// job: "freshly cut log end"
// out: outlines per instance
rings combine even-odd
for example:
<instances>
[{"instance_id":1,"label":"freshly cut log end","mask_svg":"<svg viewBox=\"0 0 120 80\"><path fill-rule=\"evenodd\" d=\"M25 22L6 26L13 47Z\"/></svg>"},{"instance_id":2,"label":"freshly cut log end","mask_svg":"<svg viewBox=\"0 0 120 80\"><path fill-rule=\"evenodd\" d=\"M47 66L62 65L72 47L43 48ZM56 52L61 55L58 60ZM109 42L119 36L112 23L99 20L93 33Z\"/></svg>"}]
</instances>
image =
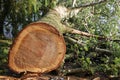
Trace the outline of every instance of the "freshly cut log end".
<instances>
[{"instance_id":1,"label":"freshly cut log end","mask_svg":"<svg viewBox=\"0 0 120 80\"><path fill-rule=\"evenodd\" d=\"M55 69L60 66L60 64L63 60L66 51L66 47L63 36L60 34L58 30L57 30L52 26L46 23L41 22L38 22L30 24L23 29L18 36L14 42L9 52L9 64L8 64L10 68L14 71L19 73L22 72L34 72L41 73L48 72Z\"/></svg>"}]
</instances>

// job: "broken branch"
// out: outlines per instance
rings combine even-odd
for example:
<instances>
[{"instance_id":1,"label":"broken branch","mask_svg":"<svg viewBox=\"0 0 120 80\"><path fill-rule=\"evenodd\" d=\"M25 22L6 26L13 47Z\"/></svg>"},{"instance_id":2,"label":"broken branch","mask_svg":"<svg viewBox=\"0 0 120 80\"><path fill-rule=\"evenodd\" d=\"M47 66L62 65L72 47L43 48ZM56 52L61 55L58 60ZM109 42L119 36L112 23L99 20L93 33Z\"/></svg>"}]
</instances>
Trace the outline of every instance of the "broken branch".
<instances>
[{"instance_id":1,"label":"broken branch","mask_svg":"<svg viewBox=\"0 0 120 80\"><path fill-rule=\"evenodd\" d=\"M87 73L91 71L85 70L82 69L84 68L73 68L75 69L71 68L73 69L66 69L63 71L67 74L64 75L74 74L79 73L84 73L82 72L86 73L87 71Z\"/></svg>"},{"instance_id":2,"label":"broken branch","mask_svg":"<svg viewBox=\"0 0 120 80\"><path fill-rule=\"evenodd\" d=\"M76 0L73 0L72 7L75 7L76 3Z\"/></svg>"},{"instance_id":3,"label":"broken branch","mask_svg":"<svg viewBox=\"0 0 120 80\"><path fill-rule=\"evenodd\" d=\"M70 37L64 37L67 39L72 42L77 44L83 47L85 46L85 44L78 41ZM112 51L105 49L97 48L97 47L94 49L96 52L107 53L105 54L110 53L111 55Z\"/></svg>"},{"instance_id":4,"label":"broken branch","mask_svg":"<svg viewBox=\"0 0 120 80\"><path fill-rule=\"evenodd\" d=\"M84 7L94 6L98 4L100 4L106 2L108 0L99 0L101 1L89 3L77 6L72 8L73 9L86 8Z\"/></svg>"},{"instance_id":5,"label":"broken branch","mask_svg":"<svg viewBox=\"0 0 120 80\"><path fill-rule=\"evenodd\" d=\"M66 37L65 35L65 39L66 39L70 41L80 45L80 46L84 46L86 44L81 43L81 42L74 39L70 37Z\"/></svg>"},{"instance_id":6,"label":"broken branch","mask_svg":"<svg viewBox=\"0 0 120 80\"><path fill-rule=\"evenodd\" d=\"M88 37L92 37L96 38L100 40L112 40L103 36L101 36L90 34L89 33L78 30L72 28L66 27L66 32L74 34L77 34Z\"/></svg>"},{"instance_id":7,"label":"broken branch","mask_svg":"<svg viewBox=\"0 0 120 80\"><path fill-rule=\"evenodd\" d=\"M99 40L111 41L116 42L120 42L120 40L118 39L114 39L108 38L104 36L101 36L92 34L78 30L74 29L75 28L66 27L66 32L74 34L83 35L81 36L91 37L95 38Z\"/></svg>"},{"instance_id":8,"label":"broken branch","mask_svg":"<svg viewBox=\"0 0 120 80\"><path fill-rule=\"evenodd\" d=\"M101 0L97 2L94 2L81 5L75 7L75 4L76 0L74 0L73 3L72 8L68 8L68 14L70 14L70 16L76 15L84 8L91 6L95 6L95 5L103 3L107 1L108 0ZM74 6L74 7L73 8L73 6Z\"/></svg>"}]
</instances>

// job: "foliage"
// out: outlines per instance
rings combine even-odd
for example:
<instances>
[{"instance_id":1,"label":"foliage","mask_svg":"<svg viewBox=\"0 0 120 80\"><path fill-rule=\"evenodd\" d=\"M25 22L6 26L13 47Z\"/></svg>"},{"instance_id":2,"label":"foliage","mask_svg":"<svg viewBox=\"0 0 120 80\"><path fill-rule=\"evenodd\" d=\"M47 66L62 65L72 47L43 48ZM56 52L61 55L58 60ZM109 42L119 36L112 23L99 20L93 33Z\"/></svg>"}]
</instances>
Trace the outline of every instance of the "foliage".
<instances>
[{"instance_id":1,"label":"foliage","mask_svg":"<svg viewBox=\"0 0 120 80\"><path fill-rule=\"evenodd\" d=\"M7 66L6 65L8 62L8 54L11 43L12 44L11 40L0 40L0 68L1 66L0 70L0 74L6 74L7 71L8 73L8 69L6 69Z\"/></svg>"},{"instance_id":2,"label":"foliage","mask_svg":"<svg viewBox=\"0 0 120 80\"><path fill-rule=\"evenodd\" d=\"M88 38L77 35L73 35L69 34L69 36L71 36L78 41L85 44L86 45L82 46L77 44L68 44L67 46L68 50L67 51L68 54L73 54L77 56L72 57L73 61L72 59L73 63L75 63L85 70L91 71L93 73L100 72L98 73L102 72L106 74L113 75L119 75L120 63L119 65L120 57L120 43L108 40L107 41L103 40L99 40L95 38ZM119 15L120 8L116 0L110 0L106 3L105 3L93 6L88 7L83 9L77 16L73 16L72 18L69 18L68 23L74 25L74 28L93 34L98 35L105 36L109 38L115 39L119 39L119 35L118 22L120 14ZM76 4L77 6L79 2L80 3L83 4L89 3L90 2L94 0L80 0L82 1L77 0L78 3ZM102 52L94 50L97 48L104 49L111 51L113 53ZM65 5L73 5L69 3Z\"/></svg>"},{"instance_id":3,"label":"foliage","mask_svg":"<svg viewBox=\"0 0 120 80\"><path fill-rule=\"evenodd\" d=\"M88 38L78 35L68 34L66 34L64 35L69 36L86 45L82 46L77 44L69 43L66 39L67 47L67 54L71 55L72 53L73 55L71 59L73 60L68 60L72 63L77 65L82 69L91 71L92 73L101 72L105 72L106 74L110 74L117 75L120 73L119 68L120 70L120 43L108 40L99 40L95 38ZM67 22L71 25L75 25L73 27L79 30L87 32L92 34L99 35L114 39L119 39L120 37L119 31L118 28L118 22L120 15L120 7L117 0L108 0L110 1L104 3L93 6L87 7L88 8L83 8L82 11L79 12L78 15L71 17L69 17ZM5 15L4 23L4 27L9 26L7 25L13 26L13 32L14 36L18 34L16 33L25 25L31 22L39 20L42 17L50 10L48 9L54 8L56 5L61 4L67 7L71 7L72 5L72 0L26 0L9 0L10 2L9 6L8 4L9 9L7 15ZM9 48L9 45L4 43L0 43L0 65L1 65L7 62L7 57ZM75 6L78 6L83 4L90 3L94 1L99 1L97 0L77 0ZM99 48L108 50L112 52L113 53L102 52L96 51L96 48ZM3 10L0 7L0 14L5 10ZM3 5L4 5L8 2L7 1L3 3L2 4Z\"/></svg>"},{"instance_id":4,"label":"foliage","mask_svg":"<svg viewBox=\"0 0 120 80\"><path fill-rule=\"evenodd\" d=\"M3 17L3 14L2 13L8 9L8 11L6 15L5 15L3 19L4 19L4 23L3 25L5 29L7 25L8 26L12 26L13 27L13 31L12 33L14 36L14 38L17 34L21 29L21 28L31 22L39 20L42 16L46 14L50 8L52 8L56 5L56 1L50 0L12 0L4 1L5 0L1 1L3 3L0 5L2 8L2 5L6 5L7 3L7 8L3 6L3 11L1 7L0 11L0 15L1 13ZM8 4L9 1L9 6Z\"/></svg>"}]
</instances>

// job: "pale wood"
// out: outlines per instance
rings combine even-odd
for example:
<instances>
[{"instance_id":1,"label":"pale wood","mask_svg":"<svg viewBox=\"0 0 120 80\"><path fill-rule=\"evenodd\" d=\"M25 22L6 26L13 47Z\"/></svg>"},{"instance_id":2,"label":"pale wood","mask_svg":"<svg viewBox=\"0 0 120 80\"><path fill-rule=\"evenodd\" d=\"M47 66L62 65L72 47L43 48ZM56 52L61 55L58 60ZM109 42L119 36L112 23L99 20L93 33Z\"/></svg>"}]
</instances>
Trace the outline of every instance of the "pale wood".
<instances>
[{"instance_id":1,"label":"pale wood","mask_svg":"<svg viewBox=\"0 0 120 80\"><path fill-rule=\"evenodd\" d=\"M9 53L9 67L14 71L19 73L22 72L34 72L41 73L48 72L55 69L60 66L60 64L62 61L64 57L66 51L66 47L63 36L52 26L46 23L41 22L37 22L35 23L29 24L27 27L22 30L16 39L14 43L11 48L10 52Z\"/></svg>"}]
</instances>

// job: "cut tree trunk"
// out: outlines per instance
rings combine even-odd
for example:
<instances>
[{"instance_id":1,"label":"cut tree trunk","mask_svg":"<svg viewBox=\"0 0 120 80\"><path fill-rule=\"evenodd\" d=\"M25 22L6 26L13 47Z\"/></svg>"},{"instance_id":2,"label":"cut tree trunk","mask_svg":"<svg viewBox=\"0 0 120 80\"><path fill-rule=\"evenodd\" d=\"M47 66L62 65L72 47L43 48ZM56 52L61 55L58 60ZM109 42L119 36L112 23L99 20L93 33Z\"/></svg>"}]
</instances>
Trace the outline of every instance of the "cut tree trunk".
<instances>
[{"instance_id":1,"label":"cut tree trunk","mask_svg":"<svg viewBox=\"0 0 120 80\"><path fill-rule=\"evenodd\" d=\"M69 14L65 13L69 11L67 11L67 8L59 6L55 8L54 9L49 11L47 15L43 17L40 21L32 23L26 26L19 34L15 40L9 52L9 67L16 72L20 73L21 72L34 72L41 73L48 72L55 69L60 66L60 64L63 60L66 51L66 47L64 39L62 35L64 33L68 32L70 33L83 35L89 37L95 37L100 39L104 39L104 37L94 35L77 30L74 29L69 27L65 27L67 26L61 23L62 18Z\"/></svg>"},{"instance_id":2,"label":"cut tree trunk","mask_svg":"<svg viewBox=\"0 0 120 80\"><path fill-rule=\"evenodd\" d=\"M9 67L14 71L18 73L24 72L28 72L43 73L48 72L57 68L58 68L63 60L66 51L66 47L64 39L62 35L62 34L64 31L63 27L62 29L62 24L60 22L60 15L55 12L57 11L52 10L43 18L40 21L32 23L26 26L19 34L15 40L9 52Z\"/></svg>"}]
</instances>

